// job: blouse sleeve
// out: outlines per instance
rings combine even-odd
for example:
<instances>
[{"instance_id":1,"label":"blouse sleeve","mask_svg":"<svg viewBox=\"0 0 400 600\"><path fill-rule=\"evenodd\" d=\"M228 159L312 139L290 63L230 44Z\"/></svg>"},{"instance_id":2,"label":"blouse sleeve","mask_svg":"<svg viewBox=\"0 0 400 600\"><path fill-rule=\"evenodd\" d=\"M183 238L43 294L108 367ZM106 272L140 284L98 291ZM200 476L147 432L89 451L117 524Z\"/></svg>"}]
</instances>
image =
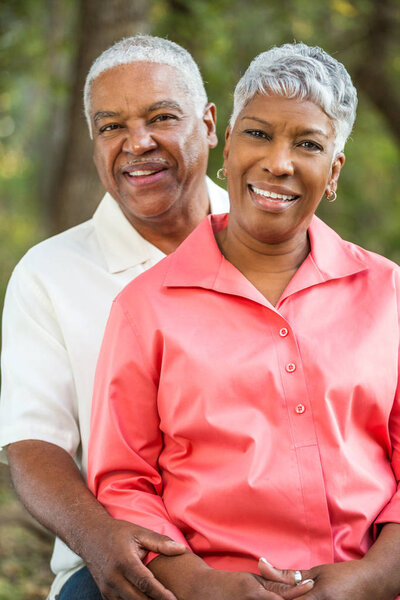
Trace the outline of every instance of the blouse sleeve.
<instances>
[{"instance_id":1,"label":"blouse sleeve","mask_svg":"<svg viewBox=\"0 0 400 600\"><path fill-rule=\"evenodd\" d=\"M135 523L170 537L174 540L188 545L181 531L171 522L162 500L163 485L158 466L158 460L163 444L157 408L157 397L158 375L151 359L151 352L146 352L140 343L132 324L117 300L113 305L103 340L96 372L92 412L88 462L88 483L91 490L112 516Z\"/></svg>"},{"instance_id":2,"label":"blouse sleeve","mask_svg":"<svg viewBox=\"0 0 400 600\"><path fill-rule=\"evenodd\" d=\"M389 431L390 435L392 452L390 458L393 471L397 484L397 490L391 499L378 516L375 522L375 526L390 522L400 523L400 348L399 346L398 357L398 368L397 366L398 380L397 389L389 421ZM397 289L397 301L399 318L399 322L397 336L400 341L400 269L397 269L395 279L395 286Z\"/></svg>"}]
</instances>

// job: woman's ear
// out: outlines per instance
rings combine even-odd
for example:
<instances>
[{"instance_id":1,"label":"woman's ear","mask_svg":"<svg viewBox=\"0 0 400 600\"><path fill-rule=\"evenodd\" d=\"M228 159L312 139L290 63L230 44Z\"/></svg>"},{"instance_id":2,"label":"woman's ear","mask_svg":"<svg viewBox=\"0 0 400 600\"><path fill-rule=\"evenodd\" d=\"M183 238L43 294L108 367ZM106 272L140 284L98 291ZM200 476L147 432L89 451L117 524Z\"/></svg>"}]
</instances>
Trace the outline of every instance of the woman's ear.
<instances>
[{"instance_id":1,"label":"woman's ear","mask_svg":"<svg viewBox=\"0 0 400 600\"><path fill-rule=\"evenodd\" d=\"M331 171L328 183L326 190L326 194L329 195L336 191L337 187L337 183L340 175L341 170L345 162L345 156L343 152L341 152L336 155L334 159L331 167Z\"/></svg>"},{"instance_id":2,"label":"woman's ear","mask_svg":"<svg viewBox=\"0 0 400 600\"><path fill-rule=\"evenodd\" d=\"M226 167L225 162L228 158L229 154L230 141L231 131L231 127L228 125L225 132L225 144L223 152L224 164Z\"/></svg>"}]
</instances>

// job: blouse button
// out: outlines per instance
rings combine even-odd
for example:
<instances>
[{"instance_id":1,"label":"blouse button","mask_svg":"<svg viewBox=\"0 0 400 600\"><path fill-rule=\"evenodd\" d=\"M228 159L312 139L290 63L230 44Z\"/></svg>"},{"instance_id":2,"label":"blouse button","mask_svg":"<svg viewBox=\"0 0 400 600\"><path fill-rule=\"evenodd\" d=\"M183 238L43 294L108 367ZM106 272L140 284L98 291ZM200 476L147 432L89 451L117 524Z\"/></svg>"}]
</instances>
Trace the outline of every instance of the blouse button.
<instances>
[{"instance_id":1,"label":"blouse button","mask_svg":"<svg viewBox=\"0 0 400 600\"><path fill-rule=\"evenodd\" d=\"M304 413L306 409L304 405L302 404L298 404L295 409L295 412L298 414L302 414Z\"/></svg>"},{"instance_id":2,"label":"blouse button","mask_svg":"<svg viewBox=\"0 0 400 600\"><path fill-rule=\"evenodd\" d=\"M289 373L291 373L295 371L296 369L296 365L293 363L288 363L286 366L286 371Z\"/></svg>"},{"instance_id":3,"label":"blouse button","mask_svg":"<svg viewBox=\"0 0 400 600\"><path fill-rule=\"evenodd\" d=\"M288 329L286 328L281 328L279 332L280 336L282 337L286 337L288 334Z\"/></svg>"}]
</instances>

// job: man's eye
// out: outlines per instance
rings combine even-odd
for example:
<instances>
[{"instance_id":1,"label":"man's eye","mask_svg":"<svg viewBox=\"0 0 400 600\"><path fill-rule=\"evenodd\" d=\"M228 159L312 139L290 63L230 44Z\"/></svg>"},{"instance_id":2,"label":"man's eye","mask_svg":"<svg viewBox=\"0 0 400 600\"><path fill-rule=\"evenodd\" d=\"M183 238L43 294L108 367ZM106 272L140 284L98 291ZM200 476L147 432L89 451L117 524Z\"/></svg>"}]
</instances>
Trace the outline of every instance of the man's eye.
<instances>
[{"instance_id":1,"label":"man's eye","mask_svg":"<svg viewBox=\"0 0 400 600\"><path fill-rule=\"evenodd\" d=\"M153 122L162 122L164 121L176 119L176 116L169 114L160 114L162 115L157 115L153 120Z\"/></svg>"},{"instance_id":2,"label":"man's eye","mask_svg":"<svg viewBox=\"0 0 400 600\"><path fill-rule=\"evenodd\" d=\"M100 133L106 132L108 131L112 131L120 127L120 125L116 124L107 124L109 125L105 125L99 129Z\"/></svg>"}]
</instances>

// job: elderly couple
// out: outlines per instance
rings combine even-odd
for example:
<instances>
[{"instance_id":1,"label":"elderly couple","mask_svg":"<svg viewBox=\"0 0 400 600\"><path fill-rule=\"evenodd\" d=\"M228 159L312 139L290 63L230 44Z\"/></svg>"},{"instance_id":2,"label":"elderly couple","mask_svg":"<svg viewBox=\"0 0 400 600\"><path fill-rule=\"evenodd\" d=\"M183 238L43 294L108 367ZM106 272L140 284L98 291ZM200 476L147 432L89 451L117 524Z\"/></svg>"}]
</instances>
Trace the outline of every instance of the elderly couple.
<instances>
[{"instance_id":1,"label":"elderly couple","mask_svg":"<svg viewBox=\"0 0 400 600\"><path fill-rule=\"evenodd\" d=\"M390 600L400 595L400 524L399 267L341 238L314 215L321 199L334 200L344 158L343 149L354 123L357 95L344 66L320 49L292 43L257 55L237 85L219 175L228 181L230 214L226 193L205 177L209 148L216 146L215 106L208 102L198 68L186 51L168 40L139 35L123 40L104 52L92 66L85 85L85 106L98 174L107 192L91 220L34 247L17 266L8 287L4 316L0 442L7 454L15 487L27 510L58 536L51 566L56 574L50 599L167 600Z\"/></svg>"}]
</instances>

